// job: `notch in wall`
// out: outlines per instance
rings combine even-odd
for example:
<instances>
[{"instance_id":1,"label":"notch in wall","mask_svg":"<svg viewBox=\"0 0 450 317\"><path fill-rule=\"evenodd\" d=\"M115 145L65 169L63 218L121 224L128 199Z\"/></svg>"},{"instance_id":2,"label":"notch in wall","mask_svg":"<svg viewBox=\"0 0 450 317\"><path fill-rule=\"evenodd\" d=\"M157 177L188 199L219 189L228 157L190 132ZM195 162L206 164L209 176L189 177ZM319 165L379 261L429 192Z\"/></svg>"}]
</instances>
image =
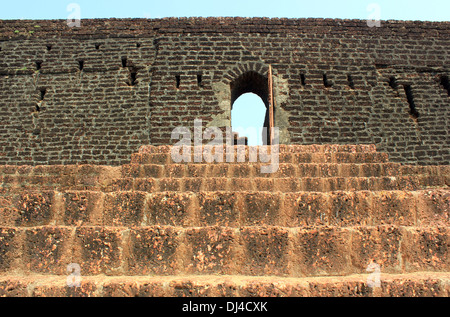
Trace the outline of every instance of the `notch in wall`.
<instances>
[{"instance_id":1,"label":"notch in wall","mask_svg":"<svg viewBox=\"0 0 450 317\"><path fill-rule=\"evenodd\" d=\"M157 59L159 54L160 44L160 39L155 39L154 38L153 43L155 54L155 59Z\"/></svg>"},{"instance_id":2,"label":"notch in wall","mask_svg":"<svg viewBox=\"0 0 450 317\"><path fill-rule=\"evenodd\" d=\"M198 74L197 77L197 83L198 87L203 87L203 82L202 84L203 77L202 79L202 74Z\"/></svg>"},{"instance_id":3,"label":"notch in wall","mask_svg":"<svg viewBox=\"0 0 450 317\"><path fill-rule=\"evenodd\" d=\"M52 49L52 45L51 44L47 44L46 47L47 51L51 51Z\"/></svg>"},{"instance_id":4,"label":"notch in wall","mask_svg":"<svg viewBox=\"0 0 450 317\"><path fill-rule=\"evenodd\" d=\"M398 83L396 78L394 77L396 76L392 76L389 78L389 82L388 82L390 87L394 90L396 90L398 87Z\"/></svg>"},{"instance_id":5,"label":"notch in wall","mask_svg":"<svg viewBox=\"0 0 450 317\"><path fill-rule=\"evenodd\" d=\"M40 88L39 91L39 99L37 103L35 105L35 112L40 112L41 110L40 104L44 101L45 97L45 96L47 92L46 88Z\"/></svg>"},{"instance_id":6,"label":"notch in wall","mask_svg":"<svg viewBox=\"0 0 450 317\"><path fill-rule=\"evenodd\" d=\"M78 60L78 64L80 72L81 71L83 71L84 67L84 60Z\"/></svg>"},{"instance_id":7,"label":"notch in wall","mask_svg":"<svg viewBox=\"0 0 450 317\"><path fill-rule=\"evenodd\" d=\"M44 62L40 61L36 61L35 63L36 67L36 70L39 70L37 71L41 70L42 67L42 63Z\"/></svg>"},{"instance_id":8,"label":"notch in wall","mask_svg":"<svg viewBox=\"0 0 450 317\"><path fill-rule=\"evenodd\" d=\"M355 89L355 85L354 83L353 76L350 74L348 74L347 77L348 85L351 89Z\"/></svg>"},{"instance_id":9,"label":"notch in wall","mask_svg":"<svg viewBox=\"0 0 450 317\"><path fill-rule=\"evenodd\" d=\"M301 85L304 87L306 86L306 79L305 74L300 74Z\"/></svg>"},{"instance_id":10,"label":"notch in wall","mask_svg":"<svg viewBox=\"0 0 450 317\"><path fill-rule=\"evenodd\" d=\"M43 101L47 92L48 91L44 88L41 88L40 91L40 101Z\"/></svg>"},{"instance_id":11,"label":"notch in wall","mask_svg":"<svg viewBox=\"0 0 450 317\"><path fill-rule=\"evenodd\" d=\"M127 67L128 61L127 57L122 57L121 59L122 67L125 67L123 68Z\"/></svg>"},{"instance_id":12,"label":"notch in wall","mask_svg":"<svg viewBox=\"0 0 450 317\"><path fill-rule=\"evenodd\" d=\"M333 84L328 78L326 74L323 74L323 83L326 88L330 88L334 85Z\"/></svg>"},{"instance_id":13,"label":"notch in wall","mask_svg":"<svg viewBox=\"0 0 450 317\"><path fill-rule=\"evenodd\" d=\"M138 70L134 67L130 67L129 70L129 81L127 81L128 86L134 86L138 84L137 78L137 74Z\"/></svg>"},{"instance_id":14,"label":"notch in wall","mask_svg":"<svg viewBox=\"0 0 450 317\"><path fill-rule=\"evenodd\" d=\"M179 89L180 87L181 81L181 77L180 75L176 75L175 78L176 84L176 88Z\"/></svg>"},{"instance_id":15,"label":"notch in wall","mask_svg":"<svg viewBox=\"0 0 450 317\"><path fill-rule=\"evenodd\" d=\"M411 85L404 85L404 89L410 109L409 113L414 119L418 119L420 115L416 108L416 107L412 90Z\"/></svg>"},{"instance_id":16,"label":"notch in wall","mask_svg":"<svg viewBox=\"0 0 450 317\"><path fill-rule=\"evenodd\" d=\"M390 67L390 65L391 64L382 62L380 63L375 63L375 68L378 69L385 69Z\"/></svg>"},{"instance_id":17,"label":"notch in wall","mask_svg":"<svg viewBox=\"0 0 450 317\"><path fill-rule=\"evenodd\" d=\"M448 96L450 96L450 86L449 77L446 75L442 75L440 78L440 84L447 92Z\"/></svg>"}]
</instances>

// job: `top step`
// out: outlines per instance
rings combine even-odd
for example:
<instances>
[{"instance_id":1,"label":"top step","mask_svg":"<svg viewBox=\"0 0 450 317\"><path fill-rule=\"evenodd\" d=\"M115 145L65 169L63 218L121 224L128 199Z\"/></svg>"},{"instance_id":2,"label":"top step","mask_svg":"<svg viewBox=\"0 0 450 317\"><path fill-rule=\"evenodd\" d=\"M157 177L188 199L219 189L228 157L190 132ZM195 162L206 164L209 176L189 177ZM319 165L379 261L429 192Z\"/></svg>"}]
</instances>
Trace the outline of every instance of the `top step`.
<instances>
[{"instance_id":1,"label":"top step","mask_svg":"<svg viewBox=\"0 0 450 317\"><path fill-rule=\"evenodd\" d=\"M161 165L179 163L220 163L224 162L229 163L242 163L246 162L253 163L266 163L271 166L280 163L298 164L307 163L372 163L387 163L389 158L387 153L373 152L296 152L267 153L230 151L231 152L216 152L212 156L210 152L188 152L180 152L180 154L174 153L136 153L131 155L131 164L157 164Z\"/></svg>"},{"instance_id":2,"label":"top step","mask_svg":"<svg viewBox=\"0 0 450 317\"><path fill-rule=\"evenodd\" d=\"M142 146L137 153L132 154L131 159L131 163L136 164L163 164L202 162L214 163L215 162L221 162L234 163L239 162L284 163L290 163L294 164L301 163L377 163L388 162L388 154L377 152L375 145L350 145L326 144L324 145L278 145L274 146L214 145L183 146L179 145L155 146L150 145Z\"/></svg>"},{"instance_id":3,"label":"top step","mask_svg":"<svg viewBox=\"0 0 450 317\"><path fill-rule=\"evenodd\" d=\"M278 145L279 153L334 153L338 152L355 153L369 153L376 152L376 145L372 144L360 144L356 145L348 144L322 144L300 145L287 145L281 144ZM139 153L160 154L170 154L172 149L175 147L170 145L164 146L145 145L140 147ZM236 146L229 146L235 149L237 148L244 149L247 154L251 149L259 151L259 148L267 146L253 146L240 145ZM203 145L199 146L188 146L192 154L194 150L201 148L202 150L209 145ZM222 148L224 153L226 152L227 145L217 146L213 146L217 149Z\"/></svg>"}]
</instances>

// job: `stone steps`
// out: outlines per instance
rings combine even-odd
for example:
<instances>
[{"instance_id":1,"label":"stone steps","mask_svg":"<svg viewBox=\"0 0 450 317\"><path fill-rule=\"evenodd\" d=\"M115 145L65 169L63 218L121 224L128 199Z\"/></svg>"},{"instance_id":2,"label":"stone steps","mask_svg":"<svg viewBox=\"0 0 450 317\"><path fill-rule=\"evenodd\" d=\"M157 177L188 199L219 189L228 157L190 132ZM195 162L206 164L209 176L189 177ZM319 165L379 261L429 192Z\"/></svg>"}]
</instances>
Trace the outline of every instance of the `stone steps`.
<instances>
[{"instance_id":1,"label":"stone steps","mask_svg":"<svg viewBox=\"0 0 450 317\"><path fill-rule=\"evenodd\" d=\"M254 147L234 147L243 150L243 162L209 163L205 162L177 163L171 159L172 146L145 146L132 156L130 164L115 167L90 165L54 166L0 166L0 295L13 296L182 296L381 296L449 296L450 274L449 248L450 242L450 166L407 166L389 162L386 153L378 153L372 145L321 145L283 146L279 147L279 163L276 173L263 174L260 169L269 161L250 162ZM368 285L368 266L374 262L381 266L381 288ZM72 288L67 285L68 267L72 264L80 265L81 287Z\"/></svg>"},{"instance_id":2,"label":"stone steps","mask_svg":"<svg viewBox=\"0 0 450 317\"><path fill-rule=\"evenodd\" d=\"M307 278L265 277L243 276L219 276L215 275L185 276L81 276L80 287L68 287L66 276L44 275L35 274L27 275L0 275L0 296L5 297L168 297L222 297L226 298L241 297L249 298L256 297L450 297L450 274L443 272L418 272L403 274L393 274L381 273L380 288L369 287L367 281L370 277L370 273L356 275Z\"/></svg>"},{"instance_id":3,"label":"stone steps","mask_svg":"<svg viewBox=\"0 0 450 317\"><path fill-rule=\"evenodd\" d=\"M302 178L288 177L271 178L267 177L239 178L241 177L187 177L175 178L171 177L159 178L123 178L113 179L110 185L106 186L103 190L108 192L115 191L125 191L170 192L229 191L233 190L238 191L300 192L305 191L313 192L346 191L350 190L355 191L367 190L372 191L395 190L417 190L428 187L447 187L449 178L442 176L416 175L414 176L364 177L306 177Z\"/></svg>"},{"instance_id":4,"label":"stone steps","mask_svg":"<svg viewBox=\"0 0 450 317\"><path fill-rule=\"evenodd\" d=\"M369 177L398 176L401 172L401 165L396 163L365 163L361 164L349 163L304 163L298 164L280 163L277 172L273 173L261 173L261 168L265 164L255 163L245 163L231 164L227 163L207 164L193 164L170 164L166 165L148 164L128 164L122 166L122 178L134 177L139 178L158 178L171 177L175 178L190 177L244 177L267 177L272 178L295 177ZM439 169L430 169L428 172L440 177L441 172Z\"/></svg>"},{"instance_id":5,"label":"stone steps","mask_svg":"<svg viewBox=\"0 0 450 317\"><path fill-rule=\"evenodd\" d=\"M28 166L0 165L0 179L2 183L26 181L33 181L34 177L36 183L42 180L46 181L52 178L55 183L67 183L68 185L76 183L85 183L108 180L112 177L179 177L180 173L187 177L204 176L208 177L215 176L264 177L277 177L291 175L298 177L328 177L332 176L355 177L418 175L449 176L450 172L450 166L445 165L439 166L422 166L404 165L389 162L379 163L301 163L297 164L289 163L279 163L279 170L274 173L264 174L260 172L265 163L251 163L247 162L230 164L226 163L201 163L179 164L171 162L170 164L126 164L118 167L95 165L50 165Z\"/></svg>"},{"instance_id":6,"label":"stone steps","mask_svg":"<svg viewBox=\"0 0 450 317\"><path fill-rule=\"evenodd\" d=\"M107 193L95 191L22 191L0 195L0 226L43 226L47 225L66 226L120 226L169 225L186 227L219 226L236 227L254 225L271 225L289 227L320 225L346 226L351 225L381 225L386 224L416 226L449 225L450 201L450 191L443 189L413 191L345 191L323 192L293 192L289 193L256 191L164 192L120 191Z\"/></svg>"},{"instance_id":7,"label":"stone steps","mask_svg":"<svg viewBox=\"0 0 450 317\"><path fill-rule=\"evenodd\" d=\"M388 162L388 156L386 153L372 152L358 152L354 153L346 152L338 152L320 153L311 152L291 153L279 153L276 160L277 163L289 163L293 164L310 163L384 163ZM275 162L275 159L269 155L251 157L249 153L245 153L241 156L236 153L228 158L222 154L220 161L214 161L205 159L202 155L196 156L193 152L187 161L181 162L177 162L170 153L136 153L131 156L131 164L158 164L162 165L174 163L199 163L203 162L214 163L221 163L225 162L229 164L250 163L262 163L268 165L272 162Z\"/></svg>"},{"instance_id":8,"label":"stone steps","mask_svg":"<svg viewBox=\"0 0 450 317\"><path fill-rule=\"evenodd\" d=\"M414 190L440 188L448 188L450 184L450 176L413 175L413 176L355 177L304 177L300 178L288 177L280 177L276 178L270 177L255 178L227 177L184 177L176 178L172 177L150 178L131 177L123 178L112 178L105 182L90 182L65 183L55 182L54 177L40 176L29 178L11 176L1 184L0 193L23 191L38 191L55 190L59 191L82 190L103 191L107 192L116 191L140 191L155 192L174 191L178 192L185 191L193 192L206 191L229 191L233 190L244 191L278 191L282 192L317 191L323 192L352 190L356 191L367 190L377 191L388 190Z\"/></svg>"},{"instance_id":9,"label":"stone steps","mask_svg":"<svg viewBox=\"0 0 450 317\"><path fill-rule=\"evenodd\" d=\"M232 275L306 277L363 274L373 260L381 266L381 272L396 274L411 273L423 271L447 273L450 269L448 254L450 231L448 226L423 227L386 225L378 226L351 226L347 227L325 226L316 226L289 228L277 226L247 226L235 228L221 226L201 227L150 226L128 227L104 226L79 226L0 227L0 247L2 258L0 269L1 274L38 274L67 275L67 266L73 262L79 265L83 276L104 274L108 276L194 275Z\"/></svg>"},{"instance_id":10,"label":"stone steps","mask_svg":"<svg viewBox=\"0 0 450 317\"><path fill-rule=\"evenodd\" d=\"M404 166L393 163L364 163L360 164L350 163L305 163L299 164L281 163L277 172L264 174L259 171L263 164L249 163L231 164L227 163L207 164L172 164L167 165L151 164L128 164L118 167L96 166L90 165L68 166L0 166L0 193L14 189L31 190L93 190L136 189L143 190L150 184L163 184L162 190L167 187L180 187L179 183L187 183L186 190L199 190L200 183L221 184L229 183L225 178L231 179L231 184L242 184L242 189L253 189L253 181L258 186L262 186L268 190L309 190L345 190L350 189L351 184L356 184L355 190L374 188L380 183L388 184L386 189L400 189L397 179L403 184L409 183L413 186L431 187L450 186L450 169L446 166ZM286 182L293 184L291 189L285 187ZM317 182L314 178L323 178L327 180ZM225 187L220 189L226 190L230 188Z\"/></svg>"},{"instance_id":11,"label":"stone steps","mask_svg":"<svg viewBox=\"0 0 450 317\"><path fill-rule=\"evenodd\" d=\"M277 146L278 153L298 153L302 152L309 153L331 153L336 152L359 153L370 153L377 152L376 146L372 144L360 144L356 145L350 144L321 144L299 145L287 145L281 144ZM248 146L240 145L231 147L226 145L215 145L214 148L225 153L233 151L241 151L248 153L251 151L267 151L267 146ZM176 146L166 145L168 146L162 146L144 145L139 148L139 153L171 153ZM199 151L203 152L207 149L211 149L211 145L200 145L198 146L186 146L185 148L192 153Z\"/></svg>"}]
</instances>

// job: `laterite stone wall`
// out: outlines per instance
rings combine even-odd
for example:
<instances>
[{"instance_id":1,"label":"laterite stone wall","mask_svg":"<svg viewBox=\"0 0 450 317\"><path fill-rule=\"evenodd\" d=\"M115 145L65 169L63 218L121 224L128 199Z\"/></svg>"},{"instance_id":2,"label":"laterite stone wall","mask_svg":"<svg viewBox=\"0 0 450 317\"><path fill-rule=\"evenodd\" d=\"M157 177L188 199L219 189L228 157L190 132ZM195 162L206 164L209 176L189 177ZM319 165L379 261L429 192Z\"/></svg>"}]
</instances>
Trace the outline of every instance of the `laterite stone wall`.
<instances>
[{"instance_id":1,"label":"laterite stone wall","mask_svg":"<svg viewBox=\"0 0 450 317\"><path fill-rule=\"evenodd\" d=\"M275 123L281 130L280 142L286 144L376 144L378 151L387 152L393 162L424 165L448 165L450 160L449 129L450 22L383 21L380 28L369 28L364 20L235 18L169 18L164 19L114 19L82 20L80 28L69 28L64 20L26 21L0 21L0 164L72 164L83 163L109 165L126 164L141 145L174 144L170 134L177 125L193 127L194 119L202 119L205 126L227 127L231 125L232 91L261 93L261 82L252 82L252 78L267 77L268 66L272 64L274 75Z\"/></svg>"}]
</instances>

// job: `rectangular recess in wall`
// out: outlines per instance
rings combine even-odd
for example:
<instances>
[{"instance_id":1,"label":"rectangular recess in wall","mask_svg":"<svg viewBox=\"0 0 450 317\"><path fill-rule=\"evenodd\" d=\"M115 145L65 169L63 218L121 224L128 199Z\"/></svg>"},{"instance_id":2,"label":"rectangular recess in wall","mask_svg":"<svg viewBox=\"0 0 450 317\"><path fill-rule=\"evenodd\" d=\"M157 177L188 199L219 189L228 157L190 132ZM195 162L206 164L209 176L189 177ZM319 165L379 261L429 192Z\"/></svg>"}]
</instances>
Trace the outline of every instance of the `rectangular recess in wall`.
<instances>
[{"instance_id":1,"label":"rectangular recess in wall","mask_svg":"<svg viewBox=\"0 0 450 317\"><path fill-rule=\"evenodd\" d=\"M442 75L441 78L440 83L442 86L447 92L448 96L450 96L450 84L449 79L447 75Z\"/></svg>"},{"instance_id":2,"label":"rectangular recess in wall","mask_svg":"<svg viewBox=\"0 0 450 317\"><path fill-rule=\"evenodd\" d=\"M179 87L180 89L181 77L180 75L176 75L175 78L176 82L176 86L177 90Z\"/></svg>"},{"instance_id":3,"label":"rectangular recess in wall","mask_svg":"<svg viewBox=\"0 0 450 317\"><path fill-rule=\"evenodd\" d=\"M392 75L389 79L389 85L392 89L396 90L394 89L397 89L398 85L396 78L393 76Z\"/></svg>"},{"instance_id":4,"label":"rectangular recess in wall","mask_svg":"<svg viewBox=\"0 0 450 317\"><path fill-rule=\"evenodd\" d=\"M122 63L122 67L127 67L127 57L122 57L121 59Z\"/></svg>"},{"instance_id":5,"label":"rectangular recess in wall","mask_svg":"<svg viewBox=\"0 0 450 317\"><path fill-rule=\"evenodd\" d=\"M306 86L306 79L305 74L300 74L301 84L302 86Z\"/></svg>"},{"instance_id":6,"label":"rectangular recess in wall","mask_svg":"<svg viewBox=\"0 0 450 317\"><path fill-rule=\"evenodd\" d=\"M46 93L47 92L45 88L41 88L43 89L40 89L40 100L43 101L45 97Z\"/></svg>"},{"instance_id":7,"label":"rectangular recess in wall","mask_svg":"<svg viewBox=\"0 0 450 317\"><path fill-rule=\"evenodd\" d=\"M404 85L404 88L407 99L409 104L410 110L410 115L414 117L416 120L419 116L419 112L417 111L415 103L414 98L412 91L411 85Z\"/></svg>"},{"instance_id":8,"label":"rectangular recess in wall","mask_svg":"<svg viewBox=\"0 0 450 317\"><path fill-rule=\"evenodd\" d=\"M133 68L131 69L130 70L130 77L129 86L135 86L137 83L137 69Z\"/></svg>"},{"instance_id":9,"label":"rectangular recess in wall","mask_svg":"<svg viewBox=\"0 0 450 317\"><path fill-rule=\"evenodd\" d=\"M331 88L333 86L331 82L329 80L326 74L323 74L323 82L325 87L327 88Z\"/></svg>"},{"instance_id":10,"label":"rectangular recess in wall","mask_svg":"<svg viewBox=\"0 0 450 317\"><path fill-rule=\"evenodd\" d=\"M348 74L347 77L348 84L351 89L355 89L355 87L353 77L351 74Z\"/></svg>"}]
</instances>

